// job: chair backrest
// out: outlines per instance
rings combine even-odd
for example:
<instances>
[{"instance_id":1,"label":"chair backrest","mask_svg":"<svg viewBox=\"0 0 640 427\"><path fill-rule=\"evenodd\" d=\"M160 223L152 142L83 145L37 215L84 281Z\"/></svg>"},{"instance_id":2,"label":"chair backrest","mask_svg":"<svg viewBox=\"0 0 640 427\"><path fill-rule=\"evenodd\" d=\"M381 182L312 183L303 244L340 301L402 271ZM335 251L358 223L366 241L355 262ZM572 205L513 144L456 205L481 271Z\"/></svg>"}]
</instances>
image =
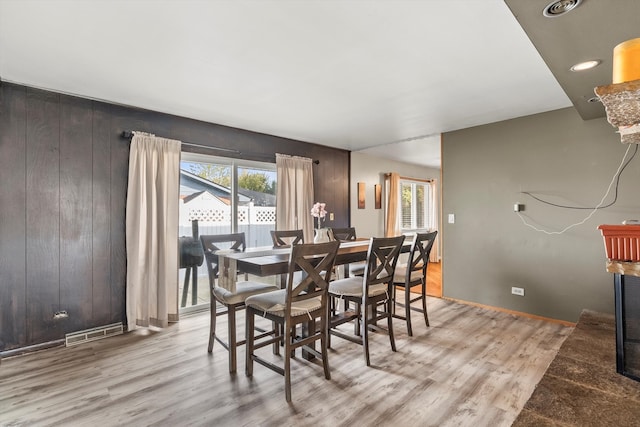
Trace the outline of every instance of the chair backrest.
<instances>
[{"instance_id":1,"label":"chair backrest","mask_svg":"<svg viewBox=\"0 0 640 427\"><path fill-rule=\"evenodd\" d=\"M219 269L217 261L217 257L214 256L214 253L219 250L230 250L242 252L246 250L245 237L244 231L239 233L213 235L201 235L200 238L204 252L209 277L210 287L212 290L215 284L215 280L218 276Z\"/></svg>"},{"instance_id":2,"label":"chair backrest","mask_svg":"<svg viewBox=\"0 0 640 427\"><path fill-rule=\"evenodd\" d=\"M405 237L405 235L395 237L371 238L368 251L364 277L366 289L365 295L368 295L368 290L370 286L382 283L386 283L390 285L392 282L396 266Z\"/></svg>"},{"instance_id":3,"label":"chair backrest","mask_svg":"<svg viewBox=\"0 0 640 427\"><path fill-rule=\"evenodd\" d=\"M426 274L430 253L437 235L437 231L426 233L417 233L411 248L409 259L405 276L405 285L412 285L412 275L415 279L415 282L419 283L426 278ZM411 273L421 271L421 275Z\"/></svg>"},{"instance_id":4,"label":"chair backrest","mask_svg":"<svg viewBox=\"0 0 640 427\"><path fill-rule=\"evenodd\" d=\"M299 244L304 243L303 230L302 229L298 230L271 230L271 235L274 247L287 247Z\"/></svg>"},{"instance_id":5,"label":"chair backrest","mask_svg":"<svg viewBox=\"0 0 640 427\"><path fill-rule=\"evenodd\" d=\"M356 239L356 231L354 227L348 227L346 228L331 228L332 234L335 240L342 241L351 241Z\"/></svg>"},{"instance_id":6,"label":"chair backrest","mask_svg":"<svg viewBox=\"0 0 640 427\"><path fill-rule=\"evenodd\" d=\"M298 244L293 246L289 262L287 286L286 308L290 314L292 305L295 309L295 302L307 299L322 296L322 301L323 307L326 307L326 299L337 252L340 244L337 240L328 242L313 244ZM299 279L301 276L294 273L302 271L302 280Z\"/></svg>"}]
</instances>

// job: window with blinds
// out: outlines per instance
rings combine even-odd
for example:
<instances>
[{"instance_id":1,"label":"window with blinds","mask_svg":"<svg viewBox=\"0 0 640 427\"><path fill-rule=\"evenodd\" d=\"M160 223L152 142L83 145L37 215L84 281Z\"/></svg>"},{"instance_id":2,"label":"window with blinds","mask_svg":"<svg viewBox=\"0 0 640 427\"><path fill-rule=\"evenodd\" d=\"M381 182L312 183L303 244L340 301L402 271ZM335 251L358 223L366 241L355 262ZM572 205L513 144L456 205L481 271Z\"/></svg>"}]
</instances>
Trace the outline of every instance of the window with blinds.
<instances>
[{"instance_id":1,"label":"window with blinds","mask_svg":"<svg viewBox=\"0 0 640 427\"><path fill-rule=\"evenodd\" d=\"M400 180L400 187L401 211L401 232L430 228L431 220L430 216L432 211L430 204L432 199L431 194L431 183L429 182L406 180Z\"/></svg>"}]
</instances>

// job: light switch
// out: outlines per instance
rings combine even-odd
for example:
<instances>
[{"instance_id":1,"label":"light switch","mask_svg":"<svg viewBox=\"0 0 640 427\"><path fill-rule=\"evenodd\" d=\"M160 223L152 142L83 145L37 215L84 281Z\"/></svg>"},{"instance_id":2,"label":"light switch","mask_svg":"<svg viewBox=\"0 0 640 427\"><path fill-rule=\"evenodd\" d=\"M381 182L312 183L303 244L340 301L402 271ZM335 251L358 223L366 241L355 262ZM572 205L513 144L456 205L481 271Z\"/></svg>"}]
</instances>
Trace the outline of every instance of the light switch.
<instances>
[{"instance_id":1,"label":"light switch","mask_svg":"<svg viewBox=\"0 0 640 427\"><path fill-rule=\"evenodd\" d=\"M453 224L455 223L455 214L448 214L448 223Z\"/></svg>"},{"instance_id":2,"label":"light switch","mask_svg":"<svg viewBox=\"0 0 640 427\"><path fill-rule=\"evenodd\" d=\"M332 221L334 220L334 213L332 212L330 213L329 214L329 220Z\"/></svg>"}]
</instances>

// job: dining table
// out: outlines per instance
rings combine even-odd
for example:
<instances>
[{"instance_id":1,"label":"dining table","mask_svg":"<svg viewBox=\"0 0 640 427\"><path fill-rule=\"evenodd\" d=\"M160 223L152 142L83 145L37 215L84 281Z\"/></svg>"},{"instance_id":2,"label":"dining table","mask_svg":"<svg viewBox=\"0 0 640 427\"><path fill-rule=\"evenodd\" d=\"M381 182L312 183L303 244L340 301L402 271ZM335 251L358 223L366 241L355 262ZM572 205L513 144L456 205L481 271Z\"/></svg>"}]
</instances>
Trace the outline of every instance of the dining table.
<instances>
[{"instance_id":1,"label":"dining table","mask_svg":"<svg viewBox=\"0 0 640 427\"><path fill-rule=\"evenodd\" d=\"M218 264L219 268L218 285L230 291L235 292L238 271L261 277L272 276L281 276L280 287L286 287L285 277L288 272L291 247L254 247L247 248L243 251L227 250L220 250L213 253L214 259ZM336 266L345 265L366 260L371 239L367 238L360 238L353 240L340 242L335 261ZM400 252L409 252L411 247L412 239L405 239ZM311 354L303 350L302 358L309 359L314 358ZM344 277L348 276L349 268L344 268ZM303 335L305 329L303 324Z\"/></svg>"}]
</instances>

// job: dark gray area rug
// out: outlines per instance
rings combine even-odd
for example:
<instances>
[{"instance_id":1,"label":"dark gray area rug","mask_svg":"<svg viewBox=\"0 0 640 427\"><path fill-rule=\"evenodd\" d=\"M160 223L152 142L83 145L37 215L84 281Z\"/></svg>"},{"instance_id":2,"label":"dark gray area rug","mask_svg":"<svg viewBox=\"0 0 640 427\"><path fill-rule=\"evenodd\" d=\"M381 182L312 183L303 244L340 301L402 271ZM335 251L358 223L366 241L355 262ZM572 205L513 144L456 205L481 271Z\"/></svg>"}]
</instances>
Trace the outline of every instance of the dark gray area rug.
<instances>
[{"instance_id":1,"label":"dark gray area rug","mask_svg":"<svg viewBox=\"0 0 640 427\"><path fill-rule=\"evenodd\" d=\"M615 324L613 315L584 310L574 330L565 341L513 425L517 427L530 426L542 427L548 426L640 426L640 383L616 373Z\"/></svg>"}]
</instances>

